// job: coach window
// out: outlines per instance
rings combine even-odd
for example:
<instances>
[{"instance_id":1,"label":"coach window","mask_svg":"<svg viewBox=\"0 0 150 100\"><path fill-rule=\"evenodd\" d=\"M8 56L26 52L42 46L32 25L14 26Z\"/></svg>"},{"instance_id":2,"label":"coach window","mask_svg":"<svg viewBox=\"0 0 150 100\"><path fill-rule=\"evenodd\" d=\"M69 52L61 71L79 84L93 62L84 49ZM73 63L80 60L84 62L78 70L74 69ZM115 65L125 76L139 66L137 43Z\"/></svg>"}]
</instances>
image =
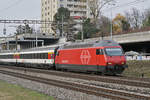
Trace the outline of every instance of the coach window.
<instances>
[{"instance_id":1,"label":"coach window","mask_svg":"<svg viewBox=\"0 0 150 100\"><path fill-rule=\"evenodd\" d=\"M25 58L28 59L28 55L26 54L25 53Z\"/></svg>"},{"instance_id":2,"label":"coach window","mask_svg":"<svg viewBox=\"0 0 150 100\"><path fill-rule=\"evenodd\" d=\"M30 59L34 59L34 53L32 53L32 58Z\"/></svg>"},{"instance_id":3,"label":"coach window","mask_svg":"<svg viewBox=\"0 0 150 100\"><path fill-rule=\"evenodd\" d=\"M32 58L30 59L34 59L34 53L32 53Z\"/></svg>"},{"instance_id":4,"label":"coach window","mask_svg":"<svg viewBox=\"0 0 150 100\"><path fill-rule=\"evenodd\" d=\"M45 57L44 53L41 53L41 59L45 59Z\"/></svg>"},{"instance_id":5,"label":"coach window","mask_svg":"<svg viewBox=\"0 0 150 100\"><path fill-rule=\"evenodd\" d=\"M46 53L43 53L43 59L46 59Z\"/></svg>"},{"instance_id":6,"label":"coach window","mask_svg":"<svg viewBox=\"0 0 150 100\"><path fill-rule=\"evenodd\" d=\"M25 53L26 59L28 59L28 55L26 54Z\"/></svg>"},{"instance_id":7,"label":"coach window","mask_svg":"<svg viewBox=\"0 0 150 100\"><path fill-rule=\"evenodd\" d=\"M42 53L39 53L40 57L41 60L42 58Z\"/></svg>"},{"instance_id":8,"label":"coach window","mask_svg":"<svg viewBox=\"0 0 150 100\"><path fill-rule=\"evenodd\" d=\"M38 59L42 58L41 57L40 53L38 53Z\"/></svg>"},{"instance_id":9,"label":"coach window","mask_svg":"<svg viewBox=\"0 0 150 100\"><path fill-rule=\"evenodd\" d=\"M25 54L25 59L27 59L27 54Z\"/></svg>"},{"instance_id":10,"label":"coach window","mask_svg":"<svg viewBox=\"0 0 150 100\"><path fill-rule=\"evenodd\" d=\"M11 55L8 55L7 59L11 59Z\"/></svg>"},{"instance_id":11,"label":"coach window","mask_svg":"<svg viewBox=\"0 0 150 100\"><path fill-rule=\"evenodd\" d=\"M34 59L36 59L36 53L34 53Z\"/></svg>"},{"instance_id":12,"label":"coach window","mask_svg":"<svg viewBox=\"0 0 150 100\"><path fill-rule=\"evenodd\" d=\"M38 59L38 53L36 53L36 59Z\"/></svg>"},{"instance_id":13,"label":"coach window","mask_svg":"<svg viewBox=\"0 0 150 100\"><path fill-rule=\"evenodd\" d=\"M12 59L12 55L11 54L9 59Z\"/></svg>"},{"instance_id":14,"label":"coach window","mask_svg":"<svg viewBox=\"0 0 150 100\"><path fill-rule=\"evenodd\" d=\"M34 53L32 53L32 59L34 59Z\"/></svg>"},{"instance_id":15,"label":"coach window","mask_svg":"<svg viewBox=\"0 0 150 100\"><path fill-rule=\"evenodd\" d=\"M22 59L25 59L25 55L23 53L22 55Z\"/></svg>"},{"instance_id":16,"label":"coach window","mask_svg":"<svg viewBox=\"0 0 150 100\"><path fill-rule=\"evenodd\" d=\"M37 59L37 54L35 53L34 55L34 59Z\"/></svg>"},{"instance_id":17,"label":"coach window","mask_svg":"<svg viewBox=\"0 0 150 100\"><path fill-rule=\"evenodd\" d=\"M46 58L44 59L48 59L48 53L45 53Z\"/></svg>"},{"instance_id":18,"label":"coach window","mask_svg":"<svg viewBox=\"0 0 150 100\"><path fill-rule=\"evenodd\" d=\"M36 53L36 59L38 59L38 53Z\"/></svg>"},{"instance_id":19,"label":"coach window","mask_svg":"<svg viewBox=\"0 0 150 100\"><path fill-rule=\"evenodd\" d=\"M103 55L104 53L103 54L103 49L97 49L96 51L96 55Z\"/></svg>"},{"instance_id":20,"label":"coach window","mask_svg":"<svg viewBox=\"0 0 150 100\"><path fill-rule=\"evenodd\" d=\"M48 59L48 53L45 53L45 59Z\"/></svg>"},{"instance_id":21,"label":"coach window","mask_svg":"<svg viewBox=\"0 0 150 100\"><path fill-rule=\"evenodd\" d=\"M44 53L41 53L41 59L44 59Z\"/></svg>"},{"instance_id":22,"label":"coach window","mask_svg":"<svg viewBox=\"0 0 150 100\"><path fill-rule=\"evenodd\" d=\"M31 58L32 60L33 54L28 54L30 60Z\"/></svg>"},{"instance_id":23,"label":"coach window","mask_svg":"<svg viewBox=\"0 0 150 100\"><path fill-rule=\"evenodd\" d=\"M37 52L37 59L39 59L39 54Z\"/></svg>"},{"instance_id":24,"label":"coach window","mask_svg":"<svg viewBox=\"0 0 150 100\"><path fill-rule=\"evenodd\" d=\"M25 57L23 53L22 55L22 59L25 59Z\"/></svg>"},{"instance_id":25,"label":"coach window","mask_svg":"<svg viewBox=\"0 0 150 100\"><path fill-rule=\"evenodd\" d=\"M39 59L43 58L42 57L42 54L40 52L39 54Z\"/></svg>"}]
</instances>

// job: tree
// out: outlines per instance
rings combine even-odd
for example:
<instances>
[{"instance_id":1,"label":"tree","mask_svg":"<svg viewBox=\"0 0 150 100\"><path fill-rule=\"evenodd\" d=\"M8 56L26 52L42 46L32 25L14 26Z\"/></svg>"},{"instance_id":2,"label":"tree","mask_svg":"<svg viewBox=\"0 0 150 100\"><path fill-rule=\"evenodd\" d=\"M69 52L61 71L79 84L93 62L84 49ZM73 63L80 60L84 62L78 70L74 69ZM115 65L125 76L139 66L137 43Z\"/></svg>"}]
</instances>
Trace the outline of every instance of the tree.
<instances>
[{"instance_id":1,"label":"tree","mask_svg":"<svg viewBox=\"0 0 150 100\"><path fill-rule=\"evenodd\" d=\"M128 21L126 20L121 20L122 26L122 31L128 31L130 29L130 25Z\"/></svg>"},{"instance_id":2,"label":"tree","mask_svg":"<svg viewBox=\"0 0 150 100\"><path fill-rule=\"evenodd\" d=\"M62 22L62 18L64 22L65 22L69 21L67 20L70 19L70 12L67 8L61 7L57 10L59 11L54 15L54 20L57 21Z\"/></svg>"},{"instance_id":3,"label":"tree","mask_svg":"<svg viewBox=\"0 0 150 100\"><path fill-rule=\"evenodd\" d=\"M141 23L143 19L142 20L143 16L138 9L134 8L132 10L133 22L134 23L132 23L134 28L139 28L141 25Z\"/></svg>"},{"instance_id":4,"label":"tree","mask_svg":"<svg viewBox=\"0 0 150 100\"><path fill-rule=\"evenodd\" d=\"M143 19L144 21L144 17L143 13L141 13L138 9L134 8L132 8L131 13L127 12L125 14L126 17L128 22L130 23L130 25L133 29L140 28L142 25Z\"/></svg>"},{"instance_id":5,"label":"tree","mask_svg":"<svg viewBox=\"0 0 150 100\"><path fill-rule=\"evenodd\" d=\"M98 18L102 13L102 9L110 3L116 1L114 0L88 0L88 5L91 11L91 13L94 19L94 22L95 24Z\"/></svg>"},{"instance_id":6,"label":"tree","mask_svg":"<svg viewBox=\"0 0 150 100\"><path fill-rule=\"evenodd\" d=\"M93 25L94 24L90 22L92 21L88 18L87 20L86 18L83 24L83 29L84 39L91 38L91 37L95 37L95 35L99 30ZM81 39L81 34L83 33L80 32L78 33L76 38L79 39Z\"/></svg>"},{"instance_id":7,"label":"tree","mask_svg":"<svg viewBox=\"0 0 150 100\"><path fill-rule=\"evenodd\" d=\"M68 32L69 34L69 30L68 30L70 26L70 22L71 24L73 20L72 19L70 16L70 12L67 8L61 7L60 7L57 12L54 16L54 22L52 24L52 28L56 34L57 32L55 31L59 30L60 34L61 37L63 33L64 36L63 32L66 33L66 36ZM63 28L62 26L63 24Z\"/></svg>"},{"instance_id":8,"label":"tree","mask_svg":"<svg viewBox=\"0 0 150 100\"><path fill-rule=\"evenodd\" d=\"M23 34L28 33L32 34L33 33L33 29L27 24L23 25L19 25L16 30L16 34Z\"/></svg>"},{"instance_id":9,"label":"tree","mask_svg":"<svg viewBox=\"0 0 150 100\"><path fill-rule=\"evenodd\" d=\"M110 30L110 19L109 18L105 16L101 16L99 20L100 24L99 22L100 30L100 36L103 37L109 34Z\"/></svg>"},{"instance_id":10,"label":"tree","mask_svg":"<svg viewBox=\"0 0 150 100\"><path fill-rule=\"evenodd\" d=\"M119 33L125 31L126 31L130 28L130 24L128 22L125 17L120 14L116 14L118 15L113 19L113 30L115 33Z\"/></svg>"},{"instance_id":11,"label":"tree","mask_svg":"<svg viewBox=\"0 0 150 100\"><path fill-rule=\"evenodd\" d=\"M143 24L145 25L143 26L150 26L150 16L145 19Z\"/></svg>"},{"instance_id":12,"label":"tree","mask_svg":"<svg viewBox=\"0 0 150 100\"><path fill-rule=\"evenodd\" d=\"M145 19L143 21L143 26L150 26L150 9L149 9L145 11L144 16L145 14Z\"/></svg>"}]
</instances>

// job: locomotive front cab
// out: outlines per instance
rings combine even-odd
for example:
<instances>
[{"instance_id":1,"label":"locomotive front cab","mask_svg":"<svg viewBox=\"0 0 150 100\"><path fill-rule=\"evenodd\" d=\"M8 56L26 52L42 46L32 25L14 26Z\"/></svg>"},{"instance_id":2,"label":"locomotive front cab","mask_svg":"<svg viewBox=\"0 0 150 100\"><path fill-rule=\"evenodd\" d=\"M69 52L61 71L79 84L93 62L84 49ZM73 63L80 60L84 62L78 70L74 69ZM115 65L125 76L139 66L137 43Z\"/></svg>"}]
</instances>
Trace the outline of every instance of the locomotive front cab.
<instances>
[{"instance_id":1,"label":"locomotive front cab","mask_svg":"<svg viewBox=\"0 0 150 100\"><path fill-rule=\"evenodd\" d=\"M105 56L107 61L106 72L116 74L120 74L125 70L123 69L127 68L126 61L126 59L124 55L123 51L121 47L107 47L103 50L105 51Z\"/></svg>"},{"instance_id":2,"label":"locomotive front cab","mask_svg":"<svg viewBox=\"0 0 150 100\"><path fill-rule=\"evenodd\" d=\"M123 51L121 47L105 47L97 49L96 50L96 54L97 64L98 68L101 68L100 71L101 69L101 72L108 74L120 74L125 70L123 69L127 68L125 56L124 57Z\"/></svg>"}]
</instances>

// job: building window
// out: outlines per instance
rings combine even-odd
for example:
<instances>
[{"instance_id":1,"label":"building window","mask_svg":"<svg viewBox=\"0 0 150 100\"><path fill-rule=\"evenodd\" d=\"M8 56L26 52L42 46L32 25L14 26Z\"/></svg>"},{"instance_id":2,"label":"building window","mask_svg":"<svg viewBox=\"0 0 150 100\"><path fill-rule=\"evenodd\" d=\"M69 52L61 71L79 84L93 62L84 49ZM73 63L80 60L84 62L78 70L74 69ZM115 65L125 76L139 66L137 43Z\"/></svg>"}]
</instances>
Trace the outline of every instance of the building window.
<instances>
[{"instance_id":1,"label":"building window","mask_svg":"<svg viewBox=\"0 0 150 100\"><path fill-rule=\"evenodd\" d=\"M60 7L64 7L64 5L62 4L60 4Z\"/></svg>"}]
</instances>

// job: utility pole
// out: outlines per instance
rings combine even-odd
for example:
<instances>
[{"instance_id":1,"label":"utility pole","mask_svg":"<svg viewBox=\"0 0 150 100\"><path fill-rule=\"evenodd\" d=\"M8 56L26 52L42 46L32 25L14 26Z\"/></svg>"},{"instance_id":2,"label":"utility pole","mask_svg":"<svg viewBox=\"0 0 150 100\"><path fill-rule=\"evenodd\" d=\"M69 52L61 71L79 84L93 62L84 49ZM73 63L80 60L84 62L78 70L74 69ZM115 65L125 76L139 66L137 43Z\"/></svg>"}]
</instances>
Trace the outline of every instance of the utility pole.
<instances>
[{"instance_id":1,"label":"utility pole","mask_svg":"<svg viewBox=\"0 0 150 100\"><path fill-rule=\"evenodd\" d=\"M60 37L63 37L64 31L63 32L64 28L63 30L64 24L64 16L62 14L62 36Z\"/></svg>"},{"instance_id":2,"label":"utility pole","mask_svg":"<svg viewBox=\"0 0 150 100\"><path fill-rule=\"evenodd\" d=\"M8 51L8 47L7 44L8 46L6 39L7 41L6 31L6 27L4 22L4 26L3 33L5 36L6 48Z\"/></svg>"},{"instance_id":3,"label":"utility pole","mask_svg":"<svg viewBox=\"0 0 150 100\"><path fill-rule=\"evenodd\" d=\"M110 29L111 41L113 39L112 34L113 29L112 16L112 8L111 11L111 29Z\"/></svg>"},{"instance_id":4,"label":"utility pole","mask_svg":"<svg viewBox=\"0 0 150 100\"><path fill-rule=\"evenodd\" d=\"M83 30L84 32L83 27L83 23L84 21L82 16L81 21L82 19L81 26L81 39L83 43L84 41L84 33Z\"/></svg>"},{"instance_id":5,"label":"utility pole","mask_svg":"<svg viewBox=\"0 0 150 100\"><path fill-rule=\"evenodd\" d=\"M18 49L17 47L18 43L18 37L16 32L16 52Z\"/></svg>"},{"instance_id":6,"label":"utility pole","mask_svg":"<svg viewBox=\"0 0 150 100\"><path fill-rule=\"evenodd\" d=\"M111 23L110 32L110 38L112 41L113 37L113 21L112 23L113 20L112 15L113 17L112 12L112 8L111 10L111 16L110 14L111 18L111 22L110 25ZM113 4L110 4L108 5L115 6L114 2Z\"/></svg>"},{"instance_id":7,"label":"utility pole","mask_svg":"<svg viewBox=\"0 0 150 100\"><path fill-rule=\"evenodd\" d=\"M36 41L35 39L36 45L35 43L36 47L38 47L38 44L37 39L38 41L37 37L36 26L35 27L36 23L35 22L34 27L34 32L36 36L35 35Z\"/></svg>"},{"instance_id":8,"label":"utility pole","mask_svg":"<svg viewBox=\"0 0 150 100\"><path fill-rule=\"evenodd\" d=\"M16 32L15 37L15 42L16 40L15 46L17 52L18 49L17 47L18 43L18 35L17 37L18 34ZM17 28L19 26L8 26L11 27ZM21 29L19 29L19 33L21 33Z\"/></svg>"}]
</instances>

